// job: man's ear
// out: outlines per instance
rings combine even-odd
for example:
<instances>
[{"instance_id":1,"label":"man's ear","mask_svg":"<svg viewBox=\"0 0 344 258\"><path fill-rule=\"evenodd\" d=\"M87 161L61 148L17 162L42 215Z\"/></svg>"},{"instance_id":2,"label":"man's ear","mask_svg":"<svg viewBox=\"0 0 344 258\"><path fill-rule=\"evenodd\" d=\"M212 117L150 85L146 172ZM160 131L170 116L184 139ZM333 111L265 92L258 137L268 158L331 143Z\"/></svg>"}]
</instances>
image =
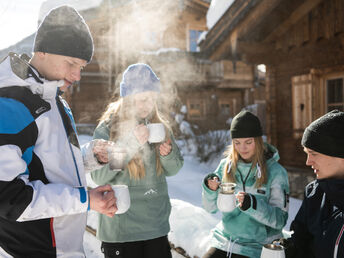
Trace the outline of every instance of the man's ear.
<instances>
[{"instance_id":1,"label":"man's ear","mask_svg":"<svg viewBox=\"0 0 344 258\"><path fill-rule=\"evenodd\" d=\"M39 52L36 52L37 55L40 59L44 59L46 55L46 53L38 51Z\"/></svg>"}]
</instances>

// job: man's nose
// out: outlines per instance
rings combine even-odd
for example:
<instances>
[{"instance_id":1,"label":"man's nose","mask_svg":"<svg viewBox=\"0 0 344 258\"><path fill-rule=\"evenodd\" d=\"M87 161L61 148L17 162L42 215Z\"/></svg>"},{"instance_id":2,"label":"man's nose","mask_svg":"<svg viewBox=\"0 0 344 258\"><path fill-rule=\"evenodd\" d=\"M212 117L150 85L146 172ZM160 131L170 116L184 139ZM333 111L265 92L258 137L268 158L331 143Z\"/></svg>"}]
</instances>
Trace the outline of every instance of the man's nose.
<instances>
[{"instance_id":1,"label":"man's nose","mask_svg":"<svg viewBox=\"0 0 344 258\"><path fill-rule=\"evenodd\" d=\"M310 156L311 155L307 155L306 165L309 166L311 166L313 162L313 161Z\"/></svg>"},{"instance_id":2,"label":"man's nose","mask_svg":"<svg viewBox=\"0 0 344 258\"><path fill-rule=\"evenodd\" d=\"M80 81L81 77L81 73L80 69L74 69L72 72L72 77L74 81Z\"/></svg>"}]
</instances>

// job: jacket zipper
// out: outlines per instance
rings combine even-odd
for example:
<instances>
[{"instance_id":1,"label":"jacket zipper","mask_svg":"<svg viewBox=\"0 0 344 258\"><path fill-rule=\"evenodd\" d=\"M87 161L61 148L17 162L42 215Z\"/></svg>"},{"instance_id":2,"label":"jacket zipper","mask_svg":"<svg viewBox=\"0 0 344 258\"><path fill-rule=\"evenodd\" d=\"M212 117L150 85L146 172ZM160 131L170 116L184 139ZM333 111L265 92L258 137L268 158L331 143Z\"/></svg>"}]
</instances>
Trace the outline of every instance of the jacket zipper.
<instances>
[{"instance_id":1,"label":"jacket zipper","mask_svg":"<svg viewBox=\"0 0 344 258\"><path fill-rule=\"evenodd\" d=\"M56 98L56 102L57 108L59 112L60 116L62 120L62 123L65 129L66 136L68 141L70 150L73 158L73 160L75 167L77 175L78 181L79 181L79 185L82 186L80 177L79 173L79 170L77 165L75 156L70 142L68 136L67 131L67 127L66 129L64 122L63 124L63 119L60 108L59 108L58 104L60 103L64 110L64 108L63 104L59 101L58 96L57 94ZM70 122L72 123L69 118L68 114L66 114L65 109L64 111L67 116Z\"/></svg>"}]
</instances>

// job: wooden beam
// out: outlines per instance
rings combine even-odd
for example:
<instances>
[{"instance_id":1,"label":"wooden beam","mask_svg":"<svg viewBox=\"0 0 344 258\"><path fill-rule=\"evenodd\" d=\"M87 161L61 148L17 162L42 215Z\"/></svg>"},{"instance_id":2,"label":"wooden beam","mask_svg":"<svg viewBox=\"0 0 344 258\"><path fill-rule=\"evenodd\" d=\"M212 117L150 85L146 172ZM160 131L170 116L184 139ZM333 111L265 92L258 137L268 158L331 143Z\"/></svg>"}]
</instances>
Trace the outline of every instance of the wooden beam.
<instances>
[{"instance_id":1,"label":"wooden beam","mask_svg":"<svg viewBox=\"0 0 344 258\"><path fill-rule=\"evenodd\" d=\"M252 54L256 54L260 53L261 54L265 54L275 48L275 44L266 43L250 42L240 41L240 39L237 43L237 51L240 53L248 54L248 55Z\"/></svg>"},{"instance_id":2,"label":"wooden beam","mask_svg":"<svg viewBox=\"0 0 344 258\"><path fill-rule=\"evenodd\" d=\"M285 33L295 24L303 17L308 13L320 3L324 1L322 0L307 0L302 4L292 13L287 20L286 20L271 33L264 41L265 42L270 42L277 38L281 36Z\"/></svg>"},{"instance_id":3,"label":"wooden beam","mask_svg":"<svg viewBox=\"0 0 344 258\"><path fill-rule=\"evenodd\" d=\"M221 44L215 49L210 53L210 60L218 60L222 57L227 55L231 52L232 46L235 43L236 39L240 39L240 36L245 34L250 27L257 23L259 19L262 19L272 10L279 4L284 0L262 0L240 23L236 25L232 31L223 39ZM228 24L225 26L229 26Z\"/></svg>"},{"instance_id":4,"label":"wooden beam","mask_svg":"<svg viewBox=\"0 0 344 258\"><path fill-rule=\"evenodd\" d=\"M198 4L203 6L204 7L209 8L210 4L201 0L190 0L188 1L194 2Z\"/></svg>"},{"instance_id":5,"label":"wooden beam","mask_svg":"<svg viewBox=\"0 0 344 258\"><path fill-rule=\"evenodd\" d=\"M329 39L324 39L320 41L313 42L300 47L297 47L287 51L283 51L282 49L272 49L264 53L258 53L244 54L242 60L248 63L262 63L268 65L282 65L280 60L284 60L283 63L290 65L289 59L295 62L294 68L300 62L307 67L311 67L320 62L319 60L324 60L331 59L333 64L336 65L340 63L344 56L343 51L343 46L341 42L340 37L336 37Z\"/></svg>"}]
</instances>

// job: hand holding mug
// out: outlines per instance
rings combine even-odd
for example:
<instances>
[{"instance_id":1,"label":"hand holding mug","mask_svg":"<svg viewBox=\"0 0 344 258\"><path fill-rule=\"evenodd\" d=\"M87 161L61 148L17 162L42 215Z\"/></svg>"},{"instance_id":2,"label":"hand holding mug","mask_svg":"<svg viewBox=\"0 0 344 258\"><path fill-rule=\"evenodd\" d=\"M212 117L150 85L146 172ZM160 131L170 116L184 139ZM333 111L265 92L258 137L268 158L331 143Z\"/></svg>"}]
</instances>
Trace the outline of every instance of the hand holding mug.
<instances>
[{"instance_id":1,"label":"hand holding mug","mask_svg":"<svg viewBox=\"0 0 344 258\"><path fill-rule=\"evenodd\" d=\"M210 179L208 179L207 183L208 181L208 188L214 191L216 191L219 187L220 184L219 179L218 177L214 177Z\"/></svg>"},{"instance_id":2,"label":"hand holding mug","mask_svg":"<svg viewBox=\"0 0 344 258\"><path fill-rule=\"evenodd\" d=\"M168 139L166 142L162 143L159 147L159 151L161 156L166 156L171 152L172 148L171 139Z\"/></svg>"},{"instance_id":3,"label":"hand holding mug","mask_svg":"<svg viewBox=\"0 0 344 258\"><path fill-rule=\"evenodd\" d=\"M243 204L246 193L244 192L239 192L236 194L236 198L238 202L239 207L242 207L242 203Z\"/></svg>"},{"instance_id":4,"label":"hand holding mug","mask_svg":"<svg viewBox=\"0 0 344 258\"><path fill-rule=\"evenodd\" d=\"M90 208L109 217L113 217L114 215L117 211L116 199L114 195L114 191L112 189L110 185L103 185L88 191L89 195Z\"/></svg>"},{"instance_id":5,"label":"hand holding mug","mask_svg":"<svg viewBox=\"0 0 344 258\"><path fill-rule=\"evenodd\" d=\"M108 148L114 144L113 142L104 140L102 139L95 139L97 140L93 140L93 147L92 149L93 153L97 160L100 164L104 164L108 163Z\"/></svg>"}]
</instances>

